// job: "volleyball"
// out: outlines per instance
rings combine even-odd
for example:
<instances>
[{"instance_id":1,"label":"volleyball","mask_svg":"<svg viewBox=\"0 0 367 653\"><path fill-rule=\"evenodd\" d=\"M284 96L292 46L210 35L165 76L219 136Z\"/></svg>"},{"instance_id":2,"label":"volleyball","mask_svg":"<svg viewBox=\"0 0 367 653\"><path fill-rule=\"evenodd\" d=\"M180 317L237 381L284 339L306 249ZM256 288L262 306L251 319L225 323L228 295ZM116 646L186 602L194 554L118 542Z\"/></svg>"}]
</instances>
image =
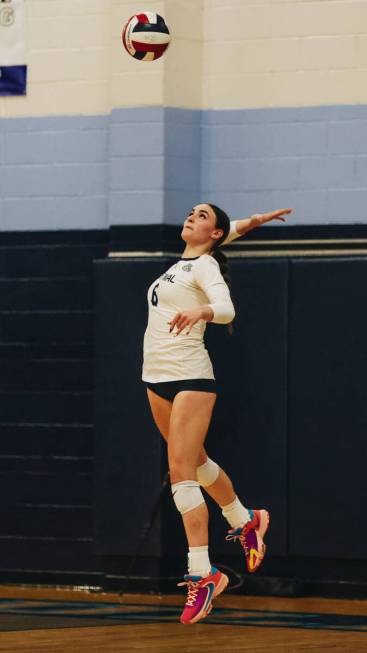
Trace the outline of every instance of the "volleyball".
<instances>
[{"instance_id":1,"label":"volleyball","mask_svg":"<svg viewBox=\"0 0 367 653\"><path fill-rule=\"evenodd\" d=\"M124 47L129 54L136 59L143 61L152 61L162 56L168 47L171 38L169 30L163 18L159 15L153 12L146 11L134 15L130 18L124 27L122 34L122 39Z\"/></svg>"}]
</instances>

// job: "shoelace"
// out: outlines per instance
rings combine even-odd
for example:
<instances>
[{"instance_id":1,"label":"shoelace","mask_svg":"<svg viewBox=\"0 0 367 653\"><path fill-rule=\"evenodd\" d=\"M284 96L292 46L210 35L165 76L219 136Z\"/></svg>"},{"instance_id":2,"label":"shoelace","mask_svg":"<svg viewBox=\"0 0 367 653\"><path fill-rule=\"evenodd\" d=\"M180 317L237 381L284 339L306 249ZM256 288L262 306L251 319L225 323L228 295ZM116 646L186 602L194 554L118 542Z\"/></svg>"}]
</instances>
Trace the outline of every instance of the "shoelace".
<instances>
[{"instance_id":1,"label":"shoelace","mask_svg":"<svg viewBox=\"0 0 367 653\"><path fill-rule=\"evenodd\" d=\"M228 541L232 541L234 542L238 539L240 542L245 552L245 555L249 555L249 552L247 544L245 535L242 534L242 532L240 533L232 533L234 534L229 533L226 537L225 539Z\"/></svg>"},{"instance_id":2,"label":"shoelace","mask_svg":"<svg viewBox=\"0 0 367 653\"><path fill-rule=\"evenodd\" d=\"M179 585L177 586L182 586L187 585L188 587L188 595L186 603L187 606L193 607L195 603L199 589L199 580L198 582L190 581L185 581L177 584Z\"/></svg>"}]
</instances>

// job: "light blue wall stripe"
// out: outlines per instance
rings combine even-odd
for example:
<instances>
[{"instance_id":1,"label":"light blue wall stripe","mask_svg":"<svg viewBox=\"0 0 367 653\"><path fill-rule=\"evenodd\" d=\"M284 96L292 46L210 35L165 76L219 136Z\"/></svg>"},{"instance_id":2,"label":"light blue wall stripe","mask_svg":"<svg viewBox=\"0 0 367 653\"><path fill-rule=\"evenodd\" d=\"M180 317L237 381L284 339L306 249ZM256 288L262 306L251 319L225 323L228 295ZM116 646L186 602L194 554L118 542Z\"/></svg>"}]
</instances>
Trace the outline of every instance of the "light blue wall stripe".
<instances>
[{"instance_id":1,"label":"light blue wall stripe","mask_svg":"<svg viewBox=\"0 0 367 653\"><path fill-rule=\"evenodd\" d=\"M367 105L204 111L157 107L116 109L108 116L60 116L0 120L0 229L7 230L106 228L110 225L129 224L180 223L190 207L200 201L211 201L222 206L234 217L286 206L293 206L292 224L367 223Z\"/></svg>"},{"instance_id":2,"label":"light blue wall stripe","mask_svg":"<svg viewBox=\"0 0 367 653\"><path fill-rule=\"evenodd\" d=\"M209 111L203 114L202 125L202 199L223 205L231 215L247 215L253 212L261 212L289 205L295 209L289 223L298 224L367 223L366 193L367 189L367 105L356 106L328 106L304 108L268 109L233 111Z\"/></svg>"},{"instance_id":3,"label":"light blue wall stripe","mask_svg":"<svg viewBox=\"0 0 367 653\"><path fill-rule=\"evenodd\" d=\"M181 109L167 108L165 114L165 165L164 194L165 199L164 208L164 221L170 224L181 223L188 212L200 199L201 173L200 167L201 157L201 112L197 110L190 111Z\"/></svg>"},{"instance_id":4,"label":"light blue wall stripe","mask_svg":"<svg viewBox=\"0 0 367 653\"><path fill-rule=\"evenodd\" d=\"M109 116L55 116L38 118L0 119L0 230L10 230L92 229L108 227L108 138Z\"/></svg>"},{"instance_id":5,"label":"light blue wall stripe","mask_svg":"<svg viewBox=\"0 0 367 653\"><path fill-rule=\"evenodd\" d=\"M200 193L201 118L201 112L172 108L147 108L113 110L111 117L110 142L110 203L109 220L110 224L144 224L166 222L173 223L181 221L190 206L197 203Z\"/></svg>"},{"instance_id":6,"label":"light blue wall stripe","mask_svg":"<svg viewBox=\"0 0 367 653\"><path fill-rule=\"evenodd\" d=\"M161 223L164 210L164 107L116 109L112 111L110 119L109 144L109 187L108 191L109 201L108 221L110 225L133 224L148 224Z\"/></svg>"},{"instance_id":7,"label":"light blue wall stripe","mask_svg":"<svg viewBox=\"0 0 367 653\"><path fill-rule=\"evenodd\" d=\"M37 131L24 133L20 132L7 132L4 137L4 157L7 164L11 165L69 163L90 163L107 161L107 149L106 128L80 131L74 129L55 131Z\"/></svg>"},{"instance_id":8,"label":"light blue wall stripe","mask_svg":"<svg viewBox=\"0 0 367 653\"><path fill-rule=\"evenodd\" d=\"M0 214L2 214L2 230L8 231L21 230L51 230L66 229L70 230L77 229L96 229L107 228L107 222L103 225L103 217L107 216L107 196L96 196L92 197L66 197L19 199L3 199Z\"/></svg>"},{"instance_id":9,"label":"light blue wall stripe","mask_svg":"<svg viewBox=\"0 0 367 653\"><path fill-rule=\"evenodd\" d=\"M207 110L203 112L202 119L203 124L221 124L240 123L244 124L251 123L265 123L282 122L289 123L297 122L353 120L367 119L367 105L322 105L324 106L306 107L296 107L253 109L239 109Z\"/></svg>"}]
</instances>

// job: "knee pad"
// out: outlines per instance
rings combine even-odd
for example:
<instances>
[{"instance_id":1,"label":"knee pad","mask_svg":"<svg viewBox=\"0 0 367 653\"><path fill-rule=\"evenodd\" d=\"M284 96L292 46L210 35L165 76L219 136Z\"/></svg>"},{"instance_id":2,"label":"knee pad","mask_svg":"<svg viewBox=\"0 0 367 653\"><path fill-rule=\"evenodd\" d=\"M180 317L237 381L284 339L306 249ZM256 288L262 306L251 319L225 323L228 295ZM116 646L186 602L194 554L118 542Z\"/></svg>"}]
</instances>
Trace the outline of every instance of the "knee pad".
<instances>
[{"instance_id":1,"label":"knee pad","mask_svg":"<svg viewBox=\"0 0 367 653\"><path fill-rule=\"evenodd\" d=\"M174 502L179 512L183 515L205 502L204 498L200 489L199 483L197 481L190 480L176 483L171 486Z\"/></svg>"},{"instance_id":2,"label":"knee pad","mask_svg":"<svg viewBox=\"0 0 367 653\"><path fill-rule=\"evenodd\" d=\"M207 487L213 484L218 478L220 469L217 463L216 463L208 457L206 462L200 466L196 468L198 483L203 487Z\"/></svg>"}]
</instances>

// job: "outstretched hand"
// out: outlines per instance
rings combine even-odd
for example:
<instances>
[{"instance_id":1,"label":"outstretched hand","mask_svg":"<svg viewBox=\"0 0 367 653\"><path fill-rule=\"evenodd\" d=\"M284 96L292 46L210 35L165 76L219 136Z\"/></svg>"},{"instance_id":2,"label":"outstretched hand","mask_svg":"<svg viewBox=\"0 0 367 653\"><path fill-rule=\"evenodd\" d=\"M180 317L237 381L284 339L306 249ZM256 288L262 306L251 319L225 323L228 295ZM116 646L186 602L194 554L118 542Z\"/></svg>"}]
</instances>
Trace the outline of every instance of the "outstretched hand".
<instances>
[{"instance_id":1,"label":"outstretched hand","mask_svg":"<svg viewBox=\"0 0 367 653\"><path fill-rule=\"evenodd\" d=\"M289 208L286 208L263 214L255 214L250 217L256 220L260 226L261 225L273 220L278 220L283 222L287 221L282 216L292 213L293 209Z\"/></svg>"}]
</instances>

